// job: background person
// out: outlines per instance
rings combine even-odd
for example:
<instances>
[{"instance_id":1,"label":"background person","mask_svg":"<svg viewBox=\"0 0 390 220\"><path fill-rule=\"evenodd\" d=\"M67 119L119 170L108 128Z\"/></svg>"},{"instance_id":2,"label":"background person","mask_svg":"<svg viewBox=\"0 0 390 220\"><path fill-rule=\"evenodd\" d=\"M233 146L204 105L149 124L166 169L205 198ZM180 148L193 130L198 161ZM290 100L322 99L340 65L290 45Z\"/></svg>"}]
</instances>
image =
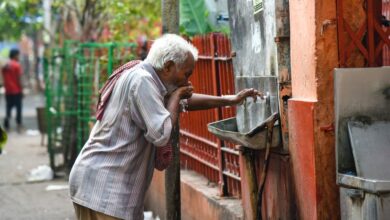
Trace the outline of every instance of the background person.
<instances>
[{"instance_id":1,"label":"background person","mask_svg":"<svg viewBox=\"0 0 390 220\"><path fill-rule=\"evenodd\" d=\"M23 98L21 78L22 76L22 71L21 66L19 62L19 49L11 49L9 56L10 60L2 69L3 79L3 83L5 88L6 108L6 116L4 120L4 128L9 131L10 127L10 122L12 109L15 107L16 109L16 117L17 129L19 133L23 130L22 123L22 98Z\"/></svg>"}]
</instances>

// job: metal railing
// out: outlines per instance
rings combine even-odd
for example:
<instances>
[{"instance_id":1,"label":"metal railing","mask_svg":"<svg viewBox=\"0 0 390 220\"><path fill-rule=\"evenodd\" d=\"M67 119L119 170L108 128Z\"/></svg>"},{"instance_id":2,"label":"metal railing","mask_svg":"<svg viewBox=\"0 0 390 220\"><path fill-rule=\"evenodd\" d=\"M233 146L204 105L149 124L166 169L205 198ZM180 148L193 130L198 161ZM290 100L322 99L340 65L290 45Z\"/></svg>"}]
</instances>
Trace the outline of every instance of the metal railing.
<instances>
[{"instance_id":1,"label":"metal railing","mask_svg":"<svg viewBox=\"0 0 390 220\"><path fill-rule=\"evenodd\" d=\"M347 10L352 6L347 4L349 2L342 0L337 0L337 11L338 16L337 20L338 28L338 37L339 53L340 67L346 67L367 66L371 67L376 66L389 65L390 27L386 27L382 22L382 14L389 20L389 0L378 1L374 0L367 0L360 9L364 12ZM359 22L355 19L347 19L351 15L347 13L354 13L352 14L360 13L359 17L361 18Z\"/></svg>"},{"instance_id":2,"label":"metal railing","mask_svg":"<svg viewBox=\"0 0 390 220\"><path fill-rule=\"evenodd\" d=\"M63 171L68 173L77 155L82 148L89 135L91 128L96 120L95 115L99 90L113 70L115 68L129 60L136 58L136 49L137 45L134 43L83 43L72 41L66 41L62 47L52 49L46 54L44 65L45 79L46 113L48 120L48 149L51 166L56 173Z\"/></svg>"},{"instance_id":3,"label":"metal railing","mask_svg":"<svg viewBox=\"0 0 390 220\"><path fill-rule=\"evenodd\" d=\"M45 90L46 102L46 115L47 119L48 145L47 144L50 160L50 164L55 173L70 169L71 161L75 159L77 153L74 147L75 143L75 135L72 131L75 126L75 119L77 115L75 89L73 67L76 59L75 52L77 49L78 43L73 41L66 41L63 47L58 48L54 48L47 52L44 61Z\"/></svg>"},{"instance_id":4,"label":"metal railing","mask_svg":"<svg viewBox=\"0 0 390 220\"><path fill-rule=\"evenodd\" d=\"M127 62L136 58L135 53L137 45L134 43L82 43L79 47L78 55L77 78L77 143L78 151L80 151L88 138L91 130L96 120L95 116L99 91L114 69Z\"/></svg>"},{"instance_id":5,"label":"metal railing","mask_svg":"<svg viewBox=\"0 0 390 220\"><path fill-rule=\"evenodd\" d=\"M226 107L224 108L184 113L181 117L180 145L181 157L181 164L183 168L190 169L202 174L212 182L218 183L221 195L226 195L240 197L241 191L239 161L239 153L234 149L235 145L227 142L223 142L207 131L207 124L211 122L235 116L235 107ZM230 40L225 35L215 33L203 36L195 36L192 41L193 45L199 49L199 58L191 79L195 92L213 95L227 95L235 93L233 68L232 65Z\"/></svg>"}]
</instances>

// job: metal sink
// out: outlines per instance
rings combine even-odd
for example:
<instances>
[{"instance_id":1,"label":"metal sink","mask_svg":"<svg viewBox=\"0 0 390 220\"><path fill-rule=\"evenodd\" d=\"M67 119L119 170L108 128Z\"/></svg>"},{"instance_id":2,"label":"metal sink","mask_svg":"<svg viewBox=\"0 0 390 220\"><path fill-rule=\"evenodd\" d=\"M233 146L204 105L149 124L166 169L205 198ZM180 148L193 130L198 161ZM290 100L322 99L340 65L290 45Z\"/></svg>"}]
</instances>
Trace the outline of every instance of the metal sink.
<instances>
[{"instance_id":1,"label":"metal sink","mask_svg":"<svg viewBox=\"0 0 390 220\"><path fill-rule=\"evenodd\" d=\"M247 88L254 88L259 91L263 92L266 97L262 99L258 98L256 102L251 98L247 98L244 104L237 106L237 112L236 116L237 120L238 131L245 133L249 132L260 125L268 118L274 113L278 112L278 88L277 77L271 76L242 76L236 77L237 87L237 92Z\"/></svg>"},{"instance_id":2,"label":"metal sink","mask_svg":"<svg viewBox=\"0 0 390 220\"><path fill-rule=\"evenodd\" d=\"M263 123L246 133L240 133L238 130L237 121L235 117L229 118L224 120L213 122L208 124L208 130L222 140L232 142L239 145L258 150L262 149L266 147L266 142L267 130L266 123ZM276 147L280 146L281 142L280 131L280 127L278 122L276 122L273 129L273 134L272 143L271 147Z\"/></svg>"},{"instance_id":3,"label":"metal sink","mask_svg":"<svg viewBox=\"0 0 390 220\"><path fill-rule=\"evenodd\" d=\"M356 68L336 69L334 76L335 99L334 100L335 106L336 150L337 182L340 187L340 196L341 218L343 220L367 219L384 220L389 219L390 213L390 174L389 170L390 144L390 68L386 67L378 68Z\"/></svg>"}]
</instances>

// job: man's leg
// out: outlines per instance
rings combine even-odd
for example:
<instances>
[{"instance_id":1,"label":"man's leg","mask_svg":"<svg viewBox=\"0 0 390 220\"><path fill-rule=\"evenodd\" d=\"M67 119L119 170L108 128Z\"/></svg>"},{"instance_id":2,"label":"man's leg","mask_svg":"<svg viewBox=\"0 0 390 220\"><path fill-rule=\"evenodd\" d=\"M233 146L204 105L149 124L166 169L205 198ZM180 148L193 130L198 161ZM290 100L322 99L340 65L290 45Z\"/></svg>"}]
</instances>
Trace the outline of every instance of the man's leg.
<instances>
[{"instance_id":1,"label":"man's leg","mask_svg":"<svg viewBox=\"0 0 390 220\"><path fill-rule=\"evenodd\" d=\"M9 124L9 120L11 117L12 101L12 97L10 95L6 95L6 115L4 121L4 128L7 130L9 130L10 126Z\"/></svg>"},{"instance_id":2,"label":"man's leg","mask_svg":"<svg viewBox=\"0 0 390 220\"><path fill-rule=\"evenodd\" d=\"M120 220L120 219L115 217L109 216L105 214L95 211L80 205L76 203L73 203L75 209L76 217L79 220Z\"/></svg>"},{"instance_id":3,"label":"man's leg","mask_svg":"<svg viewBox=\"0 0 390 220\"><path fill-rule=\"evenodd\" d=\"M75 203L73 203L74 208L75 210L76 218L79 220L93 220L91 219L90 210L86 208Z\"/></svg>"},{"instance_id":4,"label":"man's leg","mask_svg":"<svg viewBox=\"0 0 390 220\"><path fill-rule=\"evenodd\" d=\"M16 120L18 126L18 130L22 129L22 95L20 94L16 95L15 96L15 105L17 109L17 113Z\"/></svg>"}]
</instances>

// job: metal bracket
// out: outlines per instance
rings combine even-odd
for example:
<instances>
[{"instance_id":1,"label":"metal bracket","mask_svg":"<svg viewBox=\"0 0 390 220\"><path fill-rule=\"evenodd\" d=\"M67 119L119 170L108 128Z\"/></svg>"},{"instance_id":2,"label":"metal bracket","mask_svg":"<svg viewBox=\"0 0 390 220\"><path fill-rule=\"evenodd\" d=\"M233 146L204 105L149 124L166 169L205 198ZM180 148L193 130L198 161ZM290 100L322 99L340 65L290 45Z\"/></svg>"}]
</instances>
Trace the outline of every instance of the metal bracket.
<instances>
[{"instance_id":1,"label":"metal bracket","mask_svg":"<svg viewBox=\"0 0 390 220\"><path fill-rule=\"evenodd\" d=\"M290 40L290 36L277 36L275 37L274 38L274 42L277 43L281 42L282 41L286 41Z\"/></svg>"},{"instance_id":2,"label":"metal bracket","mask_svg":"<svg viewBox=\"0 0 390 220\"><path fill-rule=\"evenodd\" d=\"M347 188L346 193L351 199L363 199L365 194L363 190L355 189L348 189Z\"/></svg>"}]
</instances>

